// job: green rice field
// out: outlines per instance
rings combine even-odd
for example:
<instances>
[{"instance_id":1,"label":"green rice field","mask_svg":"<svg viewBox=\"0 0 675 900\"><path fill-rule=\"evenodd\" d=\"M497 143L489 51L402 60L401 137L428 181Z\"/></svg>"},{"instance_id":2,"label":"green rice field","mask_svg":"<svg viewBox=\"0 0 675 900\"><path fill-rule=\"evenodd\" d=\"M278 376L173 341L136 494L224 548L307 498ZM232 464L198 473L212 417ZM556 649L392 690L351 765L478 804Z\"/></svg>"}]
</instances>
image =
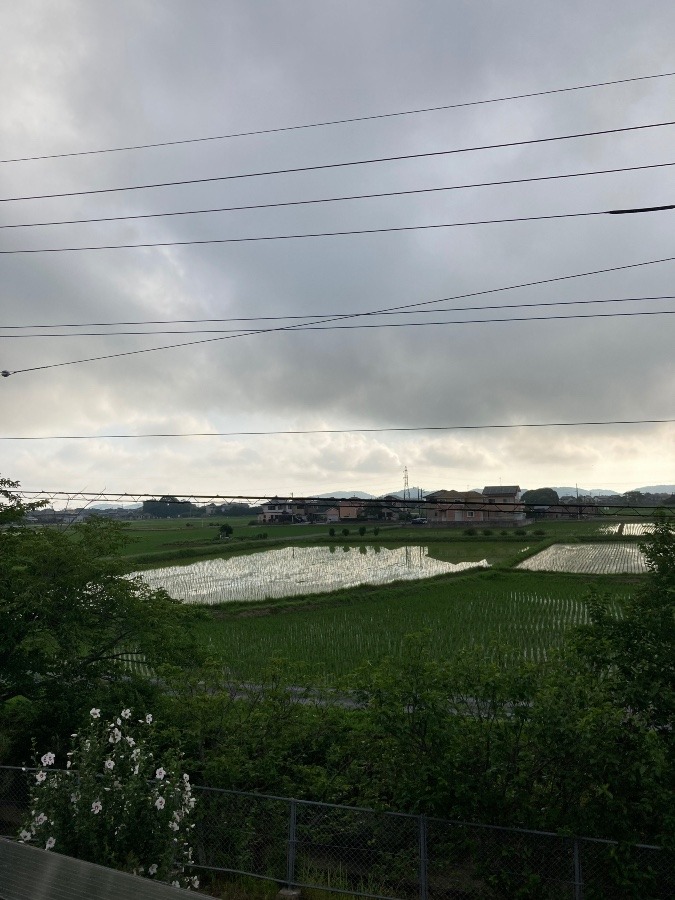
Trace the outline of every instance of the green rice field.
<instances>
[{"instance_id":1,"label":"green rice field","mask_svg":"<svg viewBox=\"0 0 675 900\"><path fill-rule=\"evenodd\" d=\"M242 677L253 678L275 659L283 659L290 667L320 676L341 676L384 656L400 656L407 634L425 632L431 653L440 660L470 647L482 656L496 655L498 646L515 657L543 662L554 647L559 647L568 628L588 621L584 599L589 580L565 576L546 576L512 572L488 573L455 579L443 577L408 584L363 588L340 592L295 605L213 611L211 620L201 625L203 643L213 656ZM614 608L620 614L621 600L631 589L630 584L616 585Z\"/></svg>"}]
</instances>

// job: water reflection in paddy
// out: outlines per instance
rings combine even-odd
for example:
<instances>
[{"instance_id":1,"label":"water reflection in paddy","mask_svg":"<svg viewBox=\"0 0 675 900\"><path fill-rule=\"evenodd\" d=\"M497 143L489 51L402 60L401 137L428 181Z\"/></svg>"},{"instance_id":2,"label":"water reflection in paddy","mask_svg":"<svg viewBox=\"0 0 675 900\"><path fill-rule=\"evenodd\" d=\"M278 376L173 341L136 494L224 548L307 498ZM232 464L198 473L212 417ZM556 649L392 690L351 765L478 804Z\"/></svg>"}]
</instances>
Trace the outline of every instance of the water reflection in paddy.
<instances>
[{"instance_id":1,"label":"water reflection in paddy","mask_svg":"<svg viewBox=\"0 0 675 900\"><path fill-rule=\"evenodd\" d=\"M321 546L317 547L290 547L241 556L204 561L185 566L172 566L138 573L154 588L163 588L173 597L187 602L211 604L247 600L255 600L316 593L367 584L382 584L397 580L414 580L488 565L487 561L451 563L436 560L428 556L428 548L417 546L391 548L366 546L356 547Z\"/></svg>"}]
</instances>

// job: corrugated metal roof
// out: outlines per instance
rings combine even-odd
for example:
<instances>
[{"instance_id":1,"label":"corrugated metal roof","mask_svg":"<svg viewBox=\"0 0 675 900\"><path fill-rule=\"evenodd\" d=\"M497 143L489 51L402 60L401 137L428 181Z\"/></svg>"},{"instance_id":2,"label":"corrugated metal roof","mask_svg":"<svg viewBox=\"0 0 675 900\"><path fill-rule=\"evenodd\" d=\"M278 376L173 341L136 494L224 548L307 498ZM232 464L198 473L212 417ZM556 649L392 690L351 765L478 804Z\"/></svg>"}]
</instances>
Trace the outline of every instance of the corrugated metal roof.
<instances>
[{"instance_id":1,"label":"corrugated metal roof","mask_svg":"<svg viewBox=\"0 0 675 900\"><path fill-rule=\"evenodd\" d=\"M178 900L182 897L191 898L208 897L203 893L176 888L169 885L69 857L21 843L0 838L0 895L3 900L94 900Z\"/></svg>"}]
</instances>

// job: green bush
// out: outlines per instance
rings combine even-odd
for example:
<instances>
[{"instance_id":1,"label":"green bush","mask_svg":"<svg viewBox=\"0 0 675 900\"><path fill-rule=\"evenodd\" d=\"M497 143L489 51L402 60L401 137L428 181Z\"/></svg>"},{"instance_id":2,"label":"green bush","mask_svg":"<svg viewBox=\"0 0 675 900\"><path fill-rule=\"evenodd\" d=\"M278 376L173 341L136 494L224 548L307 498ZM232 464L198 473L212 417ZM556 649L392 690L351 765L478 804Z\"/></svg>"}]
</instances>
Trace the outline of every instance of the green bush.
<instances>
[{"instance_id":1,"label":"green bush","mask_svg":"<svg viewBox=\"0 0 675 900\"><path fill-rule=\"evenodd\" d=\"M350 532L348 528L343 528L342 531L342 535L344 536L348 536Z\"/></svg>"},{"instance_id":2,"label":"green bush","mask_svg":"<svg viewBox=\"0 0 675 900\"><path fill-rule=\"evenodd\" d=\"M360 536L364 536L366 533L366 527L364 526L360 526L358 530L358 532Z\"/></svg>"},{"instance_id":3,"label":"green bush","mask_svg":"<svg viewBox=\"0 0 675 900\"><path fill-rule=\"evenodd\" d=\"M493 530L489 528L485 528L482 530L482 534L486 536L492 535L493 534Z\"/></svg>"},{"instance_id":4,"label":"green bush","mask_svg":"<svg viewBox=\"0 0 675 900\"><path fill-rule=\"evenodd\" d=\"M336 533L334 526L329 529L329 536L334 537Z\"/></svg>"},{"instance_id":5,"label":"green bush","mask_svg":"<svg viewBox=\"0 0 675 900\"><path fill-rule=\"evenodd\" d=\"M468 528L464 529L464 534L469 536L473 536L477 534L477 530L474 528Z\"/></svg>"}]
</instances>

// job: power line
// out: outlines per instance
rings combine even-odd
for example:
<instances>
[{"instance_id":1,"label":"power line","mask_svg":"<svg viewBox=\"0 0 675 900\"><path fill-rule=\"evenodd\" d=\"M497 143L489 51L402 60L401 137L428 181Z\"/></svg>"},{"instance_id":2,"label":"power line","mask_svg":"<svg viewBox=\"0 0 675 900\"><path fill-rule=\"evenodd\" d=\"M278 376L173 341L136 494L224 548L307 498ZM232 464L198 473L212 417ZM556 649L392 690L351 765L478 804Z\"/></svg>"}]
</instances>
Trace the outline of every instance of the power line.
<instances>
[{"instance_id":1,"label":"power line","mask_svg":"<svg viewBox=\"0 0 675 900\"><path fill-rule=\"evenodd\" d=\"M336 324L318 325L301 325L292 332L297 334L306 331L322 331L391 328L408 328L452 325L456 326L519 322L537 322L645 316L675 315L675 310L659 310L653 311L641 310L638 311L564 315L538 316L528 316L501 318L431 321L423 322L388 322L371 324L366 323L343 325ZM20 334L0 335L3 339L38 338L108 337L113 336L151 336L163 334L241 334L241 329L197 329L199 330L117 332L41 333L36 335Z\"/></svg>"},{"instance_id":2,"label":"power line","mask_svg":"<svg viewBox=\"0 0 675 900\"><path fill-rule=\"evenodd\" d=\"M88 218L22 223L0 224L0 229L12 229L98 223L169 217L186 216L310 205L421 194L539 182L649 170L674 166L675 162L661 163L603 169L523 178L471 183L437 187L326 197L322 198L210 208L117 216L103 216Z\"/></svg>"},{"instance_id":3,"label":"power line","mask_svg":"<svg viewBox=\"0 0 675 900\"><path fill-rule=\"evenodd\" d=\"M144 249L175 246L185 246L264 242L345 236L354 236L384 233L393 233L486 225L507 224L609 215L647 213L675 210L675 204L668 205L621 210L609 210L525 216L408 226L392 226L375 228L259 236L222 238L197 239L174 241L145 242L130 244L114 244L87 246L77 246L54 248L24 248L9 250L0 250L0 255L10 255L75 252L127 249Z\"/></svg>"},{"instance_id":4,"label":"power line","mask_svg":"<svg viewBox=\"0 0 675 900\"><path fill-rule=\"evenodd\" d=\"M421 114L523 99L649 80L672 77L675 72L667 72L580 85L471 101L399 111L309 123L229 133L218 135L99 149L3 159L1 164L74 157L138 150L207 142L300 130Z\"/></svg>"},{"instance_id":5,"label":"power line","mask_svg":"<svg viewBox=\"0 0 675 900\"><path fill-rule=\"evenodd\" d=\"M39 199L49 199L160 188L266 176L324 170L434 157L488 150L509 148L571 140L590 137L647 130L675 125L675 120L653 123L548 137L456 148L445 150L424 152L333 163L329 163L228 175L117 187L93 189L37 195L30 195L0 198L0 202L14 202Z\"/></svg>"},{"instance_id":6,"label":"power line","mask_svg":"<svg viewBox=\"0 0 675 900\"><path fill-rule=\"evenodd\" d=\"M336 321L367 315L372 315L428 306L437 303L493 294L526 287L532 287L613 272L622 271L668 262L675 261L675 256L652 260L561 276L460 294L449 297L423 301L359 313L353 313L335 317ZM301 326L295 325L289 325L265 329L252 330L238 334L208 338L151 348L147 348L36 366L13 370L3 370L0 375L5 378L11 375L44 370L96 361L104 360L181 347L192 346L259 334L272 333L294 330ZM305 324L324 324L324 320Z\"/></svg>"},{"instance_id":7,"label":"power line","mask_svg":"<svg viewBox=\"0 0 675 900\"><path fill-rule=\"evenodd\" d=\"M515 424L509 423L466 425L440 425L396 427L330 429L307 429L255 431L205 432L179 432L132 434L79 435L22 436L0 436L0 440L14 441L71 440L134 439L151 438L233 437L299 435L382 433L396 432L406 433L427 431L438 432L461 430L473 430L597 426L657 424L675 424L675 419L638 419L633 420L582 421L566 422L526 423Z\"/></svg>"},{"instance_id":8,"label":"power line","mask_svg":"<svg viewBox=\"0 0 675 900\"><path fill-rule=\"evenodd\" d=\"M675 299L675 295L657 295L653 296L633 296L617 298L590 299L566 301L544 301L533 303L525 303L443 308L431 310L414 310L362 312L353 313L333 312L322 314L314 314L314 318L319 315L326 318L352 316L414 315L443 312L457 312L512 309L593 304L616 303ZM113 322L65 323L21 325L0 325L0 330L37 328L35 329L64 328L101 327L153 325L190 324L271 321L278 321L300 319L312 319L312 314L298 315L242 317L195 319L151 320ZM148 331L140 334L151 334L156 332ZM76 332L67 336L78 336ZM114 332L105 332L104 334L117 334ZM431 302L444 302L440 300Z\"/></svg>"}]
</instances>

